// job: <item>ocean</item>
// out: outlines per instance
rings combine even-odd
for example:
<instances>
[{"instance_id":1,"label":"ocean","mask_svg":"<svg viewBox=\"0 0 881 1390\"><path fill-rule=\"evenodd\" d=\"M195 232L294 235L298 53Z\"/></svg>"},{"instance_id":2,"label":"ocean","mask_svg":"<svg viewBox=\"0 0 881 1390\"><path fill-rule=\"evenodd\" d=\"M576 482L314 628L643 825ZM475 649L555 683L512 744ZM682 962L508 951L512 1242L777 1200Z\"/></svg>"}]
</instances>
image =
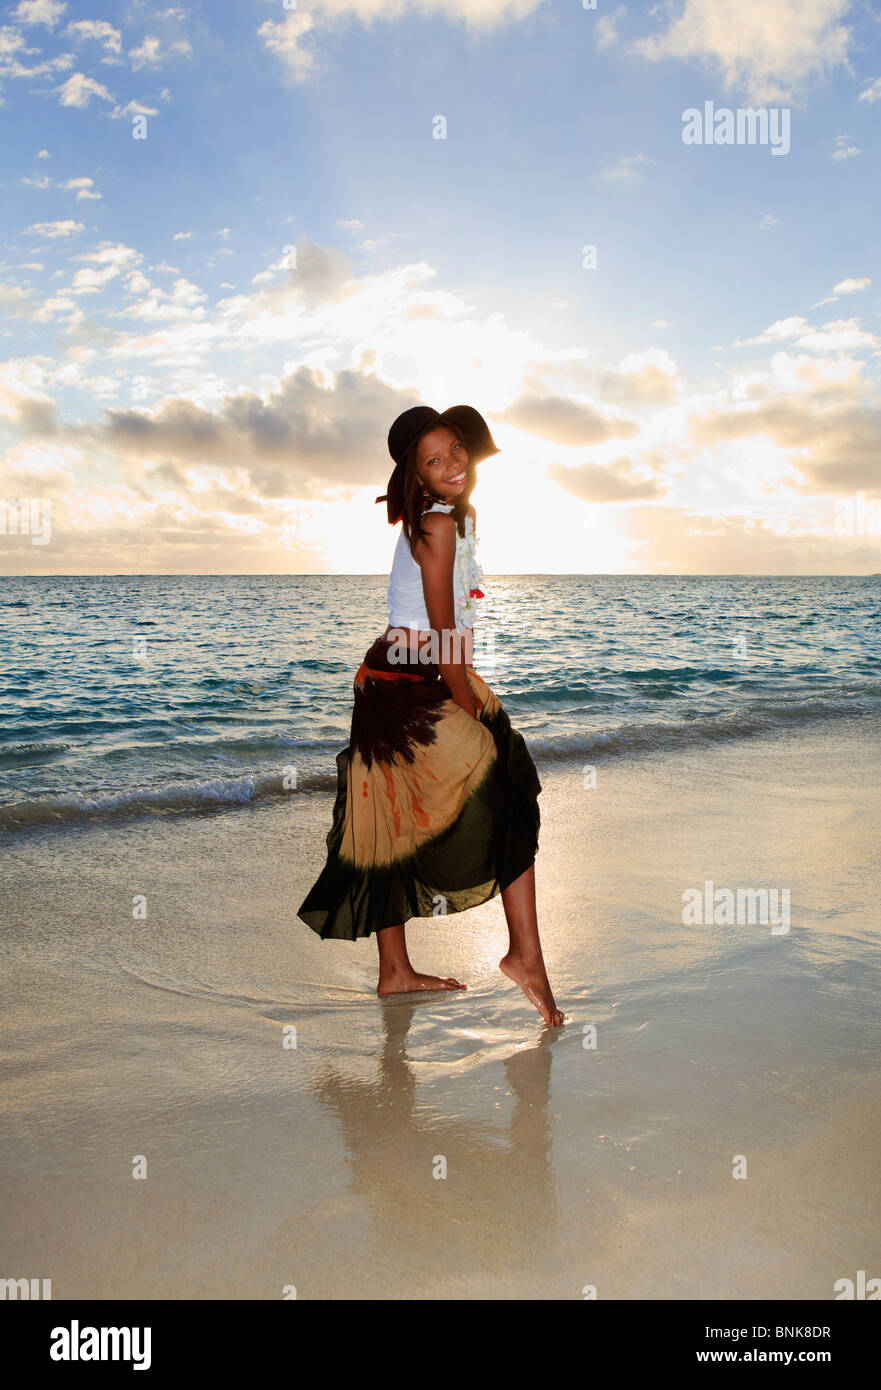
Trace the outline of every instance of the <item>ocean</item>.
<instances>
[{"instance_id":1,"label":"ocean","mask_svg":"<svg viewBox=\"0 0 881 1390\"><path fill-rule=\"evenodd\" d=\"M292 576L124 576L7 578L0 583L0 637L4 654L0 682L0 830L7 832L132 816L185 814L207 809L238 808L296 792L329 791L335 784L335 755L348 743L354 674L372 640L385 628L386 575ZM487 576L476 632L476 668L499 695L538 765L650 753L772 733L808 723L881 714L881 577L536 576Z\"/></svg>"}]
</instances>

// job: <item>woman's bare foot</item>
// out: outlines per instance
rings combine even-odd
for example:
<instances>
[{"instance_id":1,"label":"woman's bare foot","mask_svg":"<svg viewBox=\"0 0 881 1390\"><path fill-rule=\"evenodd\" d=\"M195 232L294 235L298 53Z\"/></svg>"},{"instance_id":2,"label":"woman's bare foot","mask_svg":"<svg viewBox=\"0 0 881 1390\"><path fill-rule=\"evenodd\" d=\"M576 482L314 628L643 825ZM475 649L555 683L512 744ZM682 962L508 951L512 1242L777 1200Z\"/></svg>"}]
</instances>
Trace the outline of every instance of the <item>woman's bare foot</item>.
<instances>
[{"instance_id":1,"label":"woman's bare foot","mask_svg":"<svg viewBox=\"0 0 881 1390\"><path fill-rule=\"evenodd\" d=\"M390 970L381 972L376 993L381 996L389 994L425 990L443 990L464 989L468 987L451 977L439 977L417 972L411 968L407 969Z\"/></svg>"},{"instance_id":2,"label":"woman's bare foot","mask_svg":"<svg viewBox=\"0 0 881 1390\"><path fill-rule=\"evenodd\" d=\"M564 1013L557 1008L548 980L544 963L540 955L536 960L528 960L510 951L499 963L500 968L505 975L521 987L526 996L541 1014L549 1027L560 1027L564 1020Z\"/></svg>"}]
</instances>

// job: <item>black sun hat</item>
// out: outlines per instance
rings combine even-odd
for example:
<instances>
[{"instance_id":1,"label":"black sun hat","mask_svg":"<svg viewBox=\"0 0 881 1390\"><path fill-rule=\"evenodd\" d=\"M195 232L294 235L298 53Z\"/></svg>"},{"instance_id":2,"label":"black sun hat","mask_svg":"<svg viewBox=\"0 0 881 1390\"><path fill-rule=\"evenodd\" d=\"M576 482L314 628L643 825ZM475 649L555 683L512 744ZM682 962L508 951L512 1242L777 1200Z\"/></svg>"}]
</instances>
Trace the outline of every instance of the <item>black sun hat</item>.
<instances>
[{"instance_id":1,"label":"black sun hat","mask_svg":"<svg viewBox=\"0 0 881 1390\"><path fill-rule=\"evenodd\" d=\"M475 463L500 452L482 415L475 408L465 405L456 405L442 412L421 404L404 411L392 424L388 437L389 452L395 463L385 494L377 497L376 502L387 501L388 522L393 525L402 517L404 468L408 449L428 428L449 423L457 426L465 437L470 461Z\"/></svg>"}]
</instances>

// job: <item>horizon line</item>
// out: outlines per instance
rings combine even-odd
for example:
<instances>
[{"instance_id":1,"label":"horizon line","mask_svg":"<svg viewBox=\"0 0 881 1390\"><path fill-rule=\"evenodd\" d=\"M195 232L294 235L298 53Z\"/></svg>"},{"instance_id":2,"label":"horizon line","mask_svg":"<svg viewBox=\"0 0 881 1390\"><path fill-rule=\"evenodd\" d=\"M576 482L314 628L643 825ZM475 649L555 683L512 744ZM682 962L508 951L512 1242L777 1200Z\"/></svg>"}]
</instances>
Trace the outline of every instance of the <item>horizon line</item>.
<instances>
[{"instance_id":1,"label":"horizon line","mask_svg":"<svg viewBox=\"0 0 881 1390\"><path fill-rule=\"evenodd\" d=\"M498 572L486 573L486 578L567 578L571 577L612 578L777 578L881 578L881 571L860 573L827 571L771 572L744 571L712 572L701 571L627 572L572 571L562 572ZM214 578L389 578L386 570L370 572L305 572L283 571L223 572L196 571L144 572L113 571L107 572L56 572L0 574L0 580L47 578Z\"/></svg>"}]
</instances>

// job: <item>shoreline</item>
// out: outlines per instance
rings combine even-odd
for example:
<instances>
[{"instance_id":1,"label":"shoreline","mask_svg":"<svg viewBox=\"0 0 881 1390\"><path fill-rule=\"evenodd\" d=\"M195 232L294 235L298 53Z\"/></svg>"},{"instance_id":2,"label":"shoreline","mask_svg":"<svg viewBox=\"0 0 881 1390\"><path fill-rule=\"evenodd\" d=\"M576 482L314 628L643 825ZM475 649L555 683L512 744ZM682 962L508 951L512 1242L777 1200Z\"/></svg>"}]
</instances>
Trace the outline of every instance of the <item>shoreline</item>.
<instances>
[{"instance_id":1,"label":"shoreline","mask_svg":"<svg viewBox=\"0 0 881 1390\"><path fill-rule=\"evenodd\" d=\"M285 774L276 770L270 773L248 773L216 778L209 782L181 781L158 788L126 792L97 791L93 796L73 791L60 799L0 803L0 844L45 833L60 834L71 831L121 827L138 822L181 820L258 809L294 799L335 792L337 786L336 755L347 746L345 737L332 743L333 756L324 771L307 770L294 789L284 788ZM819 734L872 734L881 741L881 713L830 712L821 709L796 722L771 725L718 727L699 717L682 725L633 725L609 732L598 730L595 737L577 749L554 746L531 733L523 734L541 776L547 778L563 773L589 757L612 763L638 762L736 745L790 738L797 740L816 730ZM694 728L711 724L711 736L697 742L693 736ZM513 726L522 732L522 725L514 718Z\"/></svg>"}]
</instances>

